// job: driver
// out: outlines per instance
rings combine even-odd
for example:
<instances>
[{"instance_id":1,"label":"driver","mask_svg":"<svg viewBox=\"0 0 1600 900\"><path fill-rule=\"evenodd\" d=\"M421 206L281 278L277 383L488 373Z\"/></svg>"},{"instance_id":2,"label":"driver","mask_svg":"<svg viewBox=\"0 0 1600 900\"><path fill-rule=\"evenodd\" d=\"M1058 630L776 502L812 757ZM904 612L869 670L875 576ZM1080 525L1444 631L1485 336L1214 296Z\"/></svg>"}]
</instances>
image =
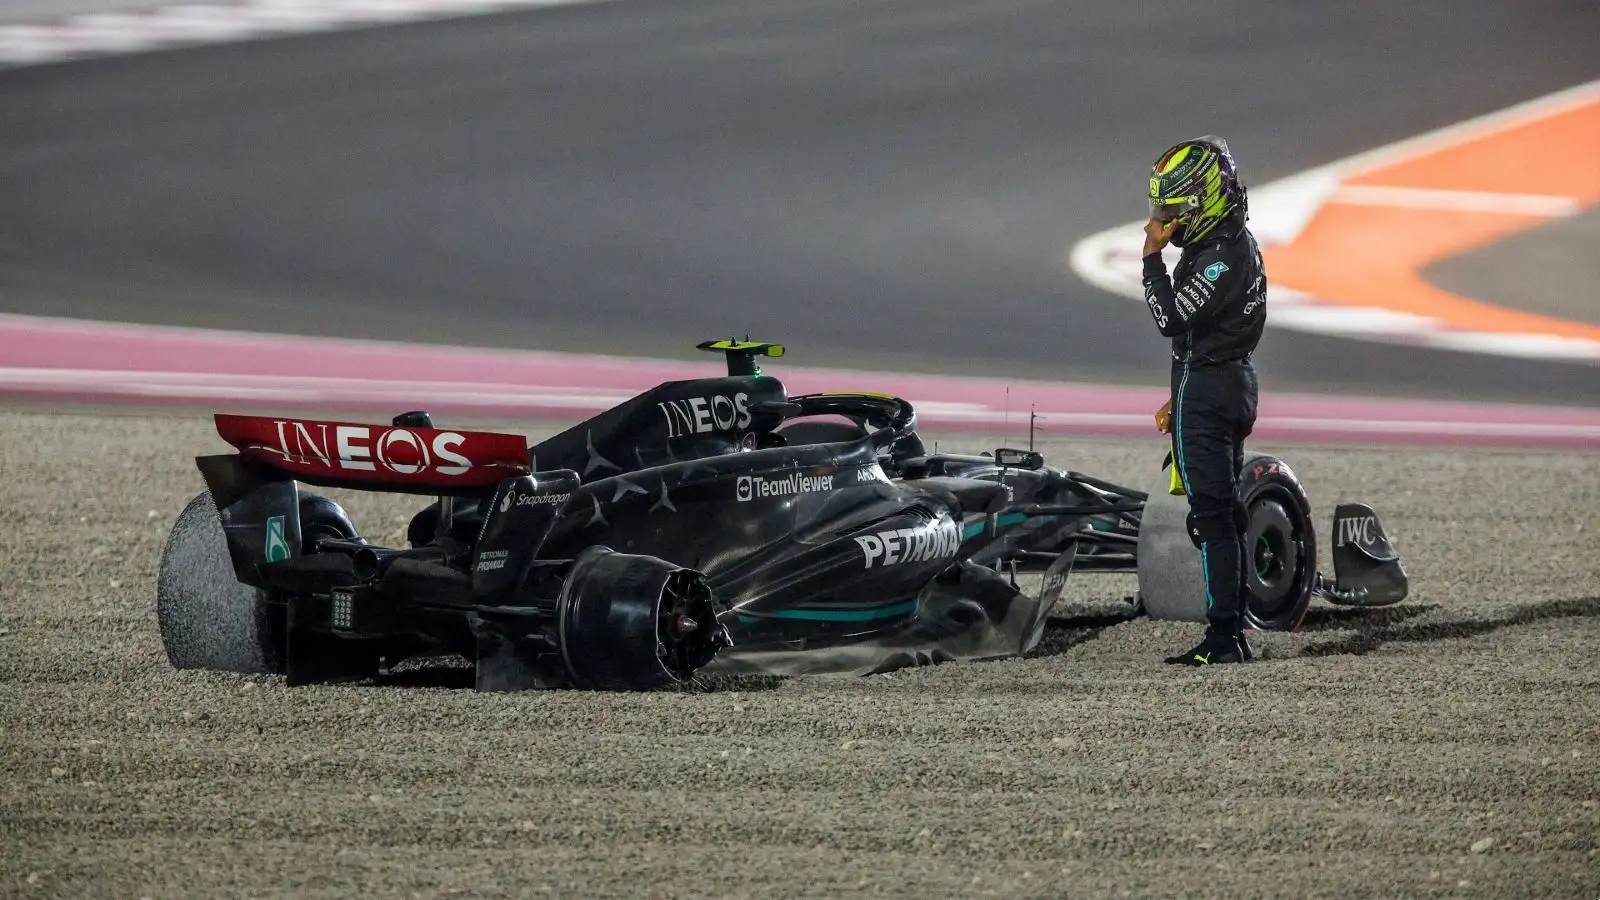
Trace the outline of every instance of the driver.
<instances>
[{"instance_id":1,"label":"driver","mask_svg":"<svg viewBox=\"0 0 1600 900\"><path fill-rule=\"evenodd\" d=\"M1171 435L1176 482L1171 491L1188 497L1188 535L1201 554L1208 624L1198 646L1165 662L1195 666L1248 661L1253 655L1243 632L1245 510L1236 493L1243 461L1243 441L1254 429L1259 384L1250 358L1262 334L1266 316L1266 279L1257 241L1246 227L1247 197L1226 142L1213 134L1171 146L1156 160L1149 182L1150 218L1144 229L1143 282L1146 299L1161 335L1172 339L1171 397L1156 417L1161 432ZM1169 242L1183 250L1170 278L1161 252Z\"/></svg>"}]
</instances>

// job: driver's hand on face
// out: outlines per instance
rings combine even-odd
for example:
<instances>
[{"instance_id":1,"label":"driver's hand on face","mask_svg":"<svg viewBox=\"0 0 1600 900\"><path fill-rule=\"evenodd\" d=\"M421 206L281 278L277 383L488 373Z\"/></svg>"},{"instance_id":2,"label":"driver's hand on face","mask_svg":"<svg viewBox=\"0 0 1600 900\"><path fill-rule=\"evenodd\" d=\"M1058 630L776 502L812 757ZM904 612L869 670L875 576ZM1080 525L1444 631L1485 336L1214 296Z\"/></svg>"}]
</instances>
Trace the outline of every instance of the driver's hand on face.
<instances>
[{"instance_id":1,"label":"driver's hand on face","mask_svg":"<svg viewBox=\"0 0 1600 900\"><path fill-rule=\"evenodd\" d=\"M1144 229L1145 237L1142 256L1146 256L1161 251L1168 243L1178 223L1176 218L1164 222L1156 217L1151 217L1146 224Z\"/></svg>"}]
</instances>

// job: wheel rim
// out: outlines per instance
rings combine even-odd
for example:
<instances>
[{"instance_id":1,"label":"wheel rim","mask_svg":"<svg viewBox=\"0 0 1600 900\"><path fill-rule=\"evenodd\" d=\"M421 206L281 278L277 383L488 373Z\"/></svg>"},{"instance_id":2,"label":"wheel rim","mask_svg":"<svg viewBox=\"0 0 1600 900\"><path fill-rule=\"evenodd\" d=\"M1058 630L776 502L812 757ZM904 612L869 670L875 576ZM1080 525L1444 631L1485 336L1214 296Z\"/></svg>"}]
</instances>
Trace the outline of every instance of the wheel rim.
<instances>
[{"instance_id":1,"label":"wheel rim","mask_svg":"<svg viewBox=\"0 0 1600 900\"><path fill-rule=\"evenodd\" d=\"M1297 621L1308 596L1309 574L1314 571L1315 561L1309 558L1311 550L1303 536L1309 533L1301 520L1298 504L1281 489L1273 488L1261 493L1250 506L1245 545L1248 551L1245 571L1249 598L1246 615L1255 627L1265 630L1278 630Z\"/></svg>"},{"instance_id":2,"label":"wheel rim","mask_svg":"<svg viewBox=\"0 0 1600 900\"><path fill-rule=\"evenodd\" d=\"M688 572L678 572L670 576L664 590L657 620L657 657L665 671L676 681L684 681L709 662L727 642L710 590L703 582Z\"/></svg>"}]
</instances>

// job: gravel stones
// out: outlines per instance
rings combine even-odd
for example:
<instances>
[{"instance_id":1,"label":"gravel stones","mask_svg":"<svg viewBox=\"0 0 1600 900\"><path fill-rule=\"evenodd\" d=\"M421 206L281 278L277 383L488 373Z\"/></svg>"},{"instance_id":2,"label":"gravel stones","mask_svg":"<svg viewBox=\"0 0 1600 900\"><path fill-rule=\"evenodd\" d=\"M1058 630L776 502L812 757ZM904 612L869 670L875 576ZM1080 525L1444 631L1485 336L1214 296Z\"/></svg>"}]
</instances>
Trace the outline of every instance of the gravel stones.
<instances>
[{"instance_id":1,"label":"gravel stones","mask_svg":"<svg viewBox=\"0 0 1600 900\"><path fill-rule=\"evenodd\" d=\"M1064 615L1031 658L906 670L869 678L728 679L698 690L634 694L534 693L483 695L442 684L400 688L355 684L289 690L276 678L171 670L154 627L153 577L168 526L201 485L192 456L225 450L204 417L137 418L17 414L0 417L0 559L0 895L9 896L756 896L1395 896L1590 897L1600 892L1600 662L1600 558L1593 541L1600 502L1600 466L1593 455L1280 449L1306 483L1320 518L1346 497L1368 499L1383 516L1412 574L1413 596L1400 606L1364 614L1315 605L1302 633L1260 635L1258 663L1195 672L1159 664L1196 629L1173 622L1117 621L1131 578L1073 576ZM1135 486L1151 481L1162 452L1154 440L1045 442L1047 460ZM336 493L376 540L397 541L416 499ZM987 441L940 434L941 448L983 449Z\"/></svg>"}]
</instances>

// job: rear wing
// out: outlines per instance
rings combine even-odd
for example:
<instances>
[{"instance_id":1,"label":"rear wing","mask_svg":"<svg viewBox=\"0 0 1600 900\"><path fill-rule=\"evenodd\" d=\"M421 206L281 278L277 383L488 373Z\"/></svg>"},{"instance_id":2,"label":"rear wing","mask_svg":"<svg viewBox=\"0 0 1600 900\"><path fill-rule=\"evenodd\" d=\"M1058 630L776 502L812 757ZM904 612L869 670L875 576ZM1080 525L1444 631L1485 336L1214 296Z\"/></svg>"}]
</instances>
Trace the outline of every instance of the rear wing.
<instances>
[{"instance_id":1,"label":"rear wing","mask_svg":"<svg viewBox=\"0 0 1600 900\"><path fill-rule=\"evenodd\" d=\"M329 558L315 562L297 559L305 552L299 483L367 491L433 495L439 497L439 533L447 532L458 499L496 498L488 520L503 523L491 533L493 547L506 559L510 542L522 541L532 546L516 548L520 558L534 552L580 479L568 469L534 473L527 438L513 434L435 429L424 412L399 415L387 426L348 422L216 414L217 433L239 452L196 457L196 462L218 509L236 575L241 582L264 587L271 583L263 567L280 563L300 570L325 564L351 569L352 561ZM494 572L487 582L502 581L512 573ZM499 531L512 526L515 533L502 536Z\"/></svg>"},{"instance_id":2,"label":"rear wing","mask_svg":"<svg viewBox=\"0 0 1600 900\"><path fill-rule=\"evenodd\" d=\"M215 418L218 435L239 451L237 459L309 484L374 491L465 496L490 496L504 479L531 474L531 459L527 437L502 433L437 429L408 424L382 426L348 422L217 414Z\"/></svg>"}]
</instances>

